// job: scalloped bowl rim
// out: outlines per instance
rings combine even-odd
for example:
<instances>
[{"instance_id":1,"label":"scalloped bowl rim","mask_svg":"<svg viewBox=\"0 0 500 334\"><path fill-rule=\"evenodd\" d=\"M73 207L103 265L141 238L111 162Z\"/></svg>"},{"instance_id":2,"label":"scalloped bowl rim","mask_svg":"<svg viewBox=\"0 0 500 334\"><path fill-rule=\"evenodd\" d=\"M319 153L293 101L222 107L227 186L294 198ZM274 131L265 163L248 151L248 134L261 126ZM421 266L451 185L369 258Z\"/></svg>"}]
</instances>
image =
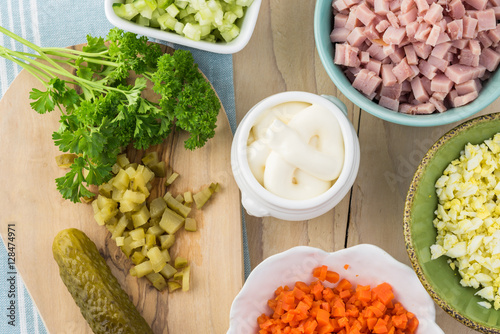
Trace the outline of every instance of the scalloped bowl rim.
<instances>
[{"instance_id":1,"label":"scalloped bowl rim","mask_svg":"<svg viewBox=\"0 0 500 334\"><path fill-rule=\"evenodd\" d=\"M325 36L324 25L325 15L327 4L331 9L331 0L317 0L314 15L314 34L316 46L321 62L328 75L338 89L352 102L365 111L383 120L402 125L417 127L426 127L443 125L463 120L466 118L474 115L485 108L497 99L500 95L500 71L496 70L494 74L483 87L477 99L470 103L461 107L449 109L442 113L437 113L429 115L411 115L396 112L383 107L366 98L363 94L356 90L345 76L338 65L335 65L333 61L333 46L329 39L329 32Z\"/></svg>"},{"instance_id":2,"label":"scalloped bowl rim","mask_svg":"<svg viewBox=\"0 0 500 334\"><path fill-rule=\"evenodd\" d=\"M312 269L320 265L327 265L330 269L338 272L341 278L349 279L354 284L369 285L373 287L383 282L387 282L392 285L396 299L402 303L405 308L416 315L420 323L416 334L440 334L444 333L435 322L435 304L424 288L413 270L408 266L398 261L378 246L367 244L361 244L329 253L317 248L306 246L297 246L278 254L269 257L259 264L250 274L243 287L232 303L230 314L230 327L227 334L240 334L257 332L257 324L256 319L264 312L268 313L267 300L273 297L276 288L283 285L292 285L297 281L311 282L314 278L312 276ZM348 269L343 269L345 264L349 265Z\"/></svg>"},{"instance_id":3,"label":"scalloped bowl rim","mask_svg":"<svg viewBox=\"0 0 500 334\"><path fill-rule=\"evenodd\" d=\"M210 52L224 54L232 54L240 51L247 45L253 33L259 13L262 0L254 0L252 4L246 9L241 25L240 34L233 40L229 42L219 42L213 43L205 41L195 41L172 32L163 31L157 28L145 27L124 19L117 16L112 8L112 4L120 0L104 0L105 14L109 22L120 29L164 41L197 49Z\"/></svg>"}]
</instances>

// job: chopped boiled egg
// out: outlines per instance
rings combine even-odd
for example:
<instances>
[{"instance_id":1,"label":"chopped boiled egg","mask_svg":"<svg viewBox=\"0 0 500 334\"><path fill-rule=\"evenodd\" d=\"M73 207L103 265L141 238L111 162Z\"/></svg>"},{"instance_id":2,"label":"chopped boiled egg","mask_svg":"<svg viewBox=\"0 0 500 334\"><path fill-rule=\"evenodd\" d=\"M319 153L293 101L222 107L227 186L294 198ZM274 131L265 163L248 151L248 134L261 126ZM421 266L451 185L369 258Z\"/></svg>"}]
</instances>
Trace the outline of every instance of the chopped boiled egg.
<instances>
[{"instance_id":1,"label":"chopped boiled egg","mask_svg":"<svg viewBox=\"0 0 500 334\"><path fill-rule=\"evenodd\" d=\"M460 282L462 286L479 289L475 294L486 300L478 304L488 309L493 306L496 310L500 309L500 163L500 132L490 139L479 145L467 144L461 153L460 157L449 164L435 184L438 203L433 223L438 232L435 244L430 247L432 259L436 259L444 255L450 258L449 263L452 269L457 269L462 278Z\"/></svg>"}]
</instances>

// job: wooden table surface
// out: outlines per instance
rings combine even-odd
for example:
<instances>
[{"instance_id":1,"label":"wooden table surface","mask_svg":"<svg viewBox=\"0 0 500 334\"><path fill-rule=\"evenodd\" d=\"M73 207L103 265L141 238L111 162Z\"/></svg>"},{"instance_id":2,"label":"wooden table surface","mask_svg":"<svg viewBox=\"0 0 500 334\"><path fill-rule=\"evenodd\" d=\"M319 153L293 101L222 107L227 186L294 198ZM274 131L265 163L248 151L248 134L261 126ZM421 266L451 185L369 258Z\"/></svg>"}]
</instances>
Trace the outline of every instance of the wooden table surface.
<instances>
[{"instance_id":1,"label":"wooden table surface","mask_svg":"<svg viewBox=\"0 0 500 334\"><path fill-rule=\"evenodd\" d=\"M252 269L267 257L299 245L309 245L328 251L334 251L361 243L369 243L381 247L401 262L410 265L404 242L403 231L403 211L406 194L415 170L428 148L441 136L458 123L429 128L407 127L383 121L362 110L347 100L336 88L324 70L315 47L313 28L314 0L263 0L255 31L248 45L233 56L236 113L238 123L254 104L275 93L297 90L337 96L347 105L349 118L358 132L361 149L361 163L358 175L351 191L333 210L315 219L302 222L291 222L270 218L258 218L245 214ZM444 332L457 334L476 333L447 314L436 305L437 322ZM498 111L498 100L477 115Z\"/></svg>"}]
</instances>

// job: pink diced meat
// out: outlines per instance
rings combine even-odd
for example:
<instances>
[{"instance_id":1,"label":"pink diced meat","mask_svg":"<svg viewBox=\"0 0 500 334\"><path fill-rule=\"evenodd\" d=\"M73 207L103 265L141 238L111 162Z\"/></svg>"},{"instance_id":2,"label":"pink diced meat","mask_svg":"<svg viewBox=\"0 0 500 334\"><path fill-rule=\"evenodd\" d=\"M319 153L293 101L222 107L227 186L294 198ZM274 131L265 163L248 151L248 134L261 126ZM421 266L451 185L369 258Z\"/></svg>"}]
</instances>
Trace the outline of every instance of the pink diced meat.
<instances>
[{"instance_id":1,"label":"pink diced meat","mask_svg":"<svg viewBox=\"0 0 500 334\"><path fill-rule=\"evenodd\" d=\"M382 79L373 72L366 69L362 69L356 76L354 82L353 80L352 86L368 96L374 93L375 91L381 83Z\"/></svg>"},{"instance_id":2,"label":"pink diced meat","mask_svg":"<svg viewBox=\"0 0 500 334\"><path fill-rule=\"evenodd\" d=\"M479 11L476 13L478 22L478 32L494 29L495 29L496 25L496 19L495 12L491 7L490 9Z\"/></svg>"},{"instance_id":3,"label":"pink diced meat","mask_svg":"<svg viewBox=\"0 0 500 334\"><path fill-rule=\"evenodd\" d=\"M411 67L408 64L406 58L404 58L401 62L392 69L393 74L395 75L399 83L403 82L405 80L413 75L413 71Z\"/></svg>"},{"instance_id":4,"label":"pink diced meat","mask_svg":"<svg viewBox=\"0 0 500 334\"><path fill-rule=\"evenodd\" d=\"M465 95L469 93L476 92L478 93L482 87L480 82L479 79L471 80L470 80L458 85L454 85L458 95Z\"/></svg>"},{"instance_id":5,"label":"pink diced meat","mask_svg":"<svg viewBox=\"0 0 500 334\"><path fill-rule=\"evenodd\" d=\"M366 38L364 34L365 27L355 27L346 38L346 41L352 46L358 47L362 45Z\"/></svg>"},{"instance_id":6,"label":"pink diced meat","mask_svg":"<svg viewBox=\"0 0 500 334\"><path fill-rule=\"evenodd\" d=\"M410 114L428 114L445 111L451 107L460 107L474 100L481 90L483 81L488 79L500 65L500 20L500 0L332 0L334 19L330 39L335 45L334 63L341 67L354 88L360 91L369 99L376 99L379 105L392 110Z\"/></svg>"},{"instance_id":7,"label":"pink diced meat","mask_svg":"<svg viewBox=\"0 0 500 334\"><path fill-rule=\"evenodd\" d=\"M460 64L454 64L447 67L445 74L448 78L456 84L460 84L472 79L478 78L478 71L473 67Z\"/></svg>"},{"instance_id":8,"label":"pink diced meat","mask_svg":"<svg viewBox=\"0 0 500 334\"><path fill-rule=\"evenodd\" d=\"M443 17L443 7L440 5L436 3L432 3L432 4L429 9L426 13L423 20L432 25L436 24L439 20L440 22Z\"/></svg>"},{"instance_id":9,"label":"pink diced meat","mask_svg":"<svg viewBox=\"0 0 500 334\"><path fill-rule=\"evenodd\" d=\"M383 86L387 86L387 87L395 85L398 81L392 70L394 66L393 64L383 64L381 67L381 75L383 82Z\"/></svg>"},{"instance_id":10,"label":"pink diced meat","mask_svg":"<svg viewBox=\"0 0 500 334\"><path fill-rule=\"evenodd\" d=\"M359 20L366 26L367 26L374 20L376 16L374 12L368 7L366 3L363 3L358 6L357 7L356 15Z\"/></svg>"},{"instance_id":11,"label":"pink diced meat","mask_svg":"<svg viewBox=\"0 0 500 334\"><path fill-rule=\"evenodd\" d=\"M379 105L386 108L391 110L398 111L399 105L399 99L392 99L388 97L384 96L381 96L379 99Z\"/></svg>"},{"instance_id":12,"label":"pink diced meat","mask_svg":"<svg viewBox=\"0 0 500 334\"><path fill-rule=\"evenodd\" d=\"M478 10L481 10L485 8L488 1L489 0L464 0L464 2L465 2L471 6Z\"/></svg>"},{"instance_id":13,"label":"pink diced meat","mask_svg":"<svg viewBox=\"0 0 500 334\"><path fill-rule=\"evenodd\" d=\"M334 43L338 43L338 42L342 43L347 41L347 38L351 31L345 28L334 28L330 34L330 40Z\"/></svg>"},{"instance_id":14,"label":"pink diced meat","mask_svg":"<svg viewBox=\"0 0 500 334\"><path fill-rule=\"evenodd\" d=\"M500 62L500 54L490 48L487 48L482 50L482 52L480 56L479 63L483 66L489 71L492 72L496 70Z\"/></svg>"},{"instance_id":15,"label":"pink diced meat","mask_svg":"<svg viewBox=\"0 0 500 334\"><path fill-rule=\"evenodd\" d=\"M437 74L431 81L431 90L434 92L441 92L445 93L449 93L453 86L453 83L446 75L442 74Z\"/></svg>"},{"instance_id":16,"label":"pink diced meat","mask_svg":"<svg viewBox=\"0 0 500 334\"><path fill-rule=\"evenodd\" d=\"M388 44L400 44L406 35L406 29L404 28L396 28L392 26L389 26L386 30L383 36L383 41Z\"/></svg>"},{"instance_id":17,"label":"pink diced meat","mask_svg":"<svg viewBox=\"0 0 500 334\"><path fill-rule=\"evenodd\" d=\"M410 83L412 88L413 95L416 100L422 103L428 101L429 97L428 93L425 89L420 77L416 76L418 77L413 78Z\"/></svg>"}]
</instances>

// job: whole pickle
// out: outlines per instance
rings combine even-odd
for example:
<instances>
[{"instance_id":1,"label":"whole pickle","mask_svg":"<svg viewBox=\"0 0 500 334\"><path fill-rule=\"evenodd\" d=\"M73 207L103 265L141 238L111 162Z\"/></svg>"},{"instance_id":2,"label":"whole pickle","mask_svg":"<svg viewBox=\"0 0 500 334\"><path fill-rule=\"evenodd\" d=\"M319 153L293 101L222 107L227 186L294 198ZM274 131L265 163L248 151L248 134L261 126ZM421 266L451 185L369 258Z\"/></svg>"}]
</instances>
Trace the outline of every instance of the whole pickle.
<instances>
[{"instance_id":1,"label":"whole pickle","mask_svg":"<svg viewBox=\"0 0 500 334\"><path fill-rule=\"evenodd\" d=\"M139 334L153 334L152 330L133 304L127 294L121 287L95 245L82 231L73 228L60 231L54 239L52 248L54 258L59 266L61 278L79 307L82 314L95 334Z\"/></svg>"}]
</instances>

